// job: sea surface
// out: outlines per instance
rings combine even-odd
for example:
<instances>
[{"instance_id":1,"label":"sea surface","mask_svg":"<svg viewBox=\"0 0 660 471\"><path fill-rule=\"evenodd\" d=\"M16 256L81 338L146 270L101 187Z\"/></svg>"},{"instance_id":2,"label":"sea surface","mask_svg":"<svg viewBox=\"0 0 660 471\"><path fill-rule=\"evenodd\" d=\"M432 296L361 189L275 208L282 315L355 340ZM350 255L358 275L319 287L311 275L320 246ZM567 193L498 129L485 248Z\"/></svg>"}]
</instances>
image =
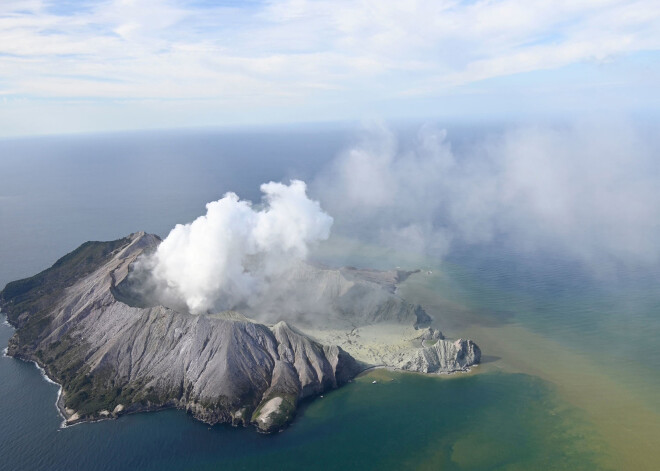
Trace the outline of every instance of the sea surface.
<instances>
[{"instance_id":1,"label":"sea surface","mask_svg":"<svg viewBox=\"0 0 660 471\"><path fill-rule=\"evenodd\" d=\"M136 414L114 420L63 428L55 404L59 386L46 381L35 365L3 356L0 360L0 470L118 469L155 470L364 469L527 470L660 469L660 275L656 269L621 269L598 277L556 254L528 254L497 243L476 247L458 247L441 262L366 246L350 258L353 265L421 267L423 272L409 278L402 288L403 295L424 305L448 337L472 337L482 348L485 362L470 373L436 377L374 370L347 385L303 405L290 429L268 437L248 428L208 427L181 411ZM142 229L165 236L176 223L190 221L204 212L204 205L230 191L257 202L260 182L292 178L313 179L355 136L346 127L310 127L229 131L152 132L0 141L0 284L37 273L86 240L112 240ZM0 327L0 346L5 346L14 329L3 323ZM343 239L338 237L327 246L326 254L335 254ZM463 130L455 134L466 136L475 131Z\"/></svg>"}]
</instances>

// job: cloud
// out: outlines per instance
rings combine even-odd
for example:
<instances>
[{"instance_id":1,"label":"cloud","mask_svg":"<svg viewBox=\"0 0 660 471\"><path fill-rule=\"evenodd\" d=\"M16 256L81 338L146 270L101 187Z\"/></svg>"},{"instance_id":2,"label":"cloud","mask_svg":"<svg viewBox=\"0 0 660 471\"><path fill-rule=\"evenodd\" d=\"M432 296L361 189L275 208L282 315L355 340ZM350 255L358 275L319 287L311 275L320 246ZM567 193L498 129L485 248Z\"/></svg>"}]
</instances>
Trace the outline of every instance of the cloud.
<instances>
[{"instance_id":1,"label":"cloud","mask_svg":"<svg viewBox=\"0 0 660 471\"><path fill-rule=\"evenodd\" d=\"M394 133L381 125L368 127L356 144L341 154L316 181L315 189L324 205L336 218L336 232L360 237L404 251L442 257L458 242L462 244L484 244L496 239L518 250L558 253L576 259L589 266L614 264L652 265L660 262L660 175L656 156L660 143L649 130L629 122L611 120L560 126L520 126L501 131L485 133L455 150L445 130L428 125L421 128L410 144L401 143Z\"/></svg>"},{"instance_id":2,"label":"cloud","mask_svg":"<svg viewBox=\"0 0 660 471\"><path fill-rule=\"evenodd\" d=\"M454 157L446 140L444 131L427 126L420 130L413 149L399 149L395 134L381 123L371 123L357 144L341 154L316 182L316 188L331 213L339 215L337 222L340 228L358 231L360 236L370 238L377 237L379 242L394 248L403 248L423 253L430 250L441 256L447 250L449 242L445 229L434 223L446 204L443 198L441 184L451 178L449 174L455 165Z\"/></svg>"},{"instance_id":3,"label":"cloud","mask_svg":"<svg viewBox=\"0 0 660 471\"><path fill-rule=\"evenodd\" d=\"M296 179L288 185L272 182L261 185L261 190L264 194L264 207L256 210L249 201L241 201L235 193L227 193L222 199L207 204L207 213L191 223L177 225L158 247L154 254L141 260L133 276L144 277L145 272L151 274L149 289L155 297L172 307L184 304L192 313L201 313L211 309L229 309L250 301L266 289L270 279L285 272L290 266L307 257L309 248L317 242L328 238L333 221L321 208L318 202L310 200L306 194L306 184Z\"/></svg>"},{"instance_id":4,"label":"cloud","mask_svg":"<svg viewBox=\"0 0 660 471\"><path fill-rule=\"evenodd\" d=\"M320 99L319 90L345 90L381 97L410 93L433 94L440 90L490 78L537 70L554 69L585 61L604 60L620 54L660 49L660 7L652 0L608 0L584 2L515 1L511 0L469 2L422 0L414 2L350 1L277 1L231 6L212 6L179 1L151 0L144 2L120 0L59 5L55 1L4 2L0 10L0 67L3 95L50 98L94 98L135 99L160 97L164 99L221 98L244 95L309 98L309 93Z\"/></svg>"}]
</instances>

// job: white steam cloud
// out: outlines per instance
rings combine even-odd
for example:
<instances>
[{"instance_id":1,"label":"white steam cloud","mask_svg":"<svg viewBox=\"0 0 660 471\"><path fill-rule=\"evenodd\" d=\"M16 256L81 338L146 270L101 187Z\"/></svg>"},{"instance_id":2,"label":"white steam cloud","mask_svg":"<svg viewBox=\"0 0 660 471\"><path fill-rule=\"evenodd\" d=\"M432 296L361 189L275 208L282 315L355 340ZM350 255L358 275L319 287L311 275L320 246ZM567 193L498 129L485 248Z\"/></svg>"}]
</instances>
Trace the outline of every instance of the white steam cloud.
<instances>
[{"instance_id":1,"label":"white steam cloud","mask_svg":"<svg viewBox=\"0 0 660 471\"><path fill-rule=\"evenodd\" d=\"M294 180L288 185L272 182L261 185L264 202L263 208L257 209L248 201L241 201L235 193L227 193L222 199L206 204L207 213L191 223L177 225L160 245L155 253L142 262L142 268L148 268L157 287L159 297L185 303L191 313L202 313L211 309L228 309L247 303L265 289L269 279L287 270L296 261L306 258L311 245L329 237L333 219L322 210L319 203L308 198L304 181Z\"/></svg>"},{"instance_id":2,"label":"white steam cloud","mask_svg":"<svg viewBox=\"0 0 660 471\"><path fill-rule=\"evenodd\" d=\"M421 128L411 143L403 144L392 131L381 125L371 125L354 146L341 154L317 180L314 186L325 206L337 219L339 231L401 250L442 257L458 242L470 244L488 243L495 239L511 244L519 250L561 253L591 266L607 264L649 265L660 262L660 179L659 141L650 128L629 122L592 122L561 126L525 126L495 131L482 131L480 136L470 137L459 146L452 146L445 131L428 125Z\"/></svg>"}]
</instances>

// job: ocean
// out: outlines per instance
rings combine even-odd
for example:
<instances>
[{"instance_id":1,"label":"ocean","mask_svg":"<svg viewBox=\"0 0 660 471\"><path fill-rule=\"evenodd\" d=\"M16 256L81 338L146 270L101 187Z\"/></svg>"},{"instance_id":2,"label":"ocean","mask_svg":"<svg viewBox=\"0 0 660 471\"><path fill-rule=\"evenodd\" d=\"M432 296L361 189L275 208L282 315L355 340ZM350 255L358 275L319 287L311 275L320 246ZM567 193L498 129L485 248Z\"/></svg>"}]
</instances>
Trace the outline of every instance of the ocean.
<instances>
[{"instance_id":1,"label":"ocean","mask_svg":"<svg viewBox=\"0 0 660 471\"><path fill-rule=\"evenodd\" d=\"M266 437L249 428L209 427L176 410L131 415L115 420L64 428L54 405L59 387L46 381L35 365L6 357L0 359L0 470L119 469L169 470L348 469L520 470L525 469L658 469L660 459L660 343L660 297L658 269L623 269L597 277L566 257L533 254L494 242L478 246L457 247L442 260L405 256L405 264L425 268L424 276L411 276L401 288L406 298L422 303L448 337L474 338L484 352L483 364L469 373L435 377L376 369L337 390L304 404L291 427L281 433ZM204 212L204 205L230 191L257 202L261 182L294 178L311 181L354 137L350 128L312 126L303 128L128 133L93 136L65 136L0 141L0 285L39 272L86 240L112 240L143 229L164 236L177 223L190 221ZM370 246L353 254L350 263L366 266L397 266L401 257L384 248ZM5 346L13 329L4 323L0 327L0 345ZM461 130L458 138L477 131Z\"/></svg>"}]
</instances>

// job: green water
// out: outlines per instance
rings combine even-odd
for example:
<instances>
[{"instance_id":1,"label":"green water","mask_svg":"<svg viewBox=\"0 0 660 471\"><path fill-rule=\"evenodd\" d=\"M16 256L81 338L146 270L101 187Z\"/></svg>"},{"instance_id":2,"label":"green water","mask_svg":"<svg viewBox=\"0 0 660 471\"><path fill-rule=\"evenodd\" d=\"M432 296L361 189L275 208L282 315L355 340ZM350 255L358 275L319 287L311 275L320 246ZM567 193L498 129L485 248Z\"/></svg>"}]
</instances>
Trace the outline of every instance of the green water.
<instances>
[{"instance_id":1,"label":"green water","mask_svg":"<svg viewBox=\"0 0 660 471\"><path fill-rule=\"evenodd\" d=\"M482 372L496 371L527 374L551 384L557 400L568 402L583 415L579 422L591 430L584 435L574 429L593 448L607 450L597 455L598 466L616 469L659 469L660 455L657 445L660 435L660 347L658 340L658 291L652 281L658 277L647 272L628 273L615 279L598 279L586 277L559 264L545 266L534 273L511 273L511 267L493 263L476 271L466 259L464 266L447 263L433 274L410 279L402 289L406 297L421 303L439 320L439 324L452 337L468 337L477 340L485 355L485 363L478 369Z\"/></svg>"},{"instance_id":2,"label":"green water","mask_svg":"<svg viewBox=\"0 0 660 471\"><path fill-rule=\"evenodd\" d=\"M290 435L300 452L291 468L300 469L321 465L322 469L436 469L459 470L501 469L595 469L596 454L602 451L583 438L588 432L579 413L557 400L548 384L527 375L495 373L452 378L429 378L418 375L375 372L311 405ZM284 449L271 452L270 456L277 462L285 462L290 450ZM256 464L260 458L243 460L245 464Z\"/></svg>"}]
</instances>

